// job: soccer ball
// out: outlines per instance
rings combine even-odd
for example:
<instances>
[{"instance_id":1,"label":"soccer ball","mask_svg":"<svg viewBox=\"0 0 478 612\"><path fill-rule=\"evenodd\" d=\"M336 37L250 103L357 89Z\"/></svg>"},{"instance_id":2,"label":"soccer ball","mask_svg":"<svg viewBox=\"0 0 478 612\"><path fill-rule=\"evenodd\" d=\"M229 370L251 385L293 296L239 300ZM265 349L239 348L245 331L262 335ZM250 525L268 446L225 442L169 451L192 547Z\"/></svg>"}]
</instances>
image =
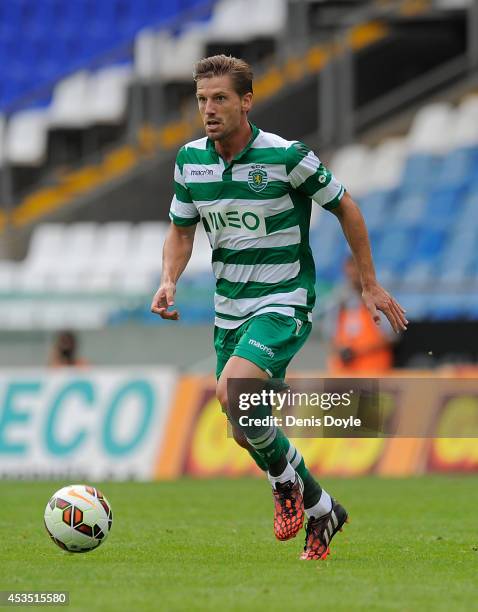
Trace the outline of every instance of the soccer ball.
<instances>
[{"instance_id":1,"label":"soccer ball","mask_svg":"<svg viewBox=\"0 0 478 612\"><path fill-rule=\"evenodd\" d=\"M83 485L69 485L57 491L51 498L46 507L44 515L45 526L52 540L61 548L70 552L86 552L98 547L107 537L112 525L112 513L110 504L104 495L97 489L91 486Z\"/></svg>"}]
</instances>

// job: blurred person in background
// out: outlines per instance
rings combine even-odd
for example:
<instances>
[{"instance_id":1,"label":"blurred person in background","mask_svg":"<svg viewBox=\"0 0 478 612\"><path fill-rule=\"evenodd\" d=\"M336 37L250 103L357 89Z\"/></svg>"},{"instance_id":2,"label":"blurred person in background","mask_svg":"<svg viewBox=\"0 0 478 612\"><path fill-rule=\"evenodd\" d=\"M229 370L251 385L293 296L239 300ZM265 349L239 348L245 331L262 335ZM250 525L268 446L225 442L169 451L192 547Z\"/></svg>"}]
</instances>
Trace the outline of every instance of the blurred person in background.
<instances>
[{"instance_id":1,"label":"blurred person in background","mask_svg":"<svg viewBox=\"0 0 478 612\"><path fill-rule=\"evenodd\" d=\"M88 362L84 359L78 356L78 342L77 337L72 330L61 330L56 336L50 352L48 363L50 367L75 367L88 365Z\"/></svg>"},{"instance_id":2,"label":"blurred person in background","mask_svg":"<svg viewBox=\"0 0 478 612\"><path fill-rule=\"evenodd\" d=\"M176 284L191 257L197 223L202 220L213 249L212 261L216 280L214 341L217 355L217 397L232 425L235 441L247 450L258 466L267 474L274 498L274 532L277 539L286 540L295 537L308 516L305 545L301 560L325 559L329 553L329 543L347 520L347 512L315 479L307 468L300 452L278 426L269 424L271 405L266 400L244 424L236 396L228 398L228 382L255 379L267 390L269 379L284 380L288 364L306 341L311 331L312 309L315 302L315 269L309 242L309 229L312 201L336 214L358 265L363 286L363 299L374 320L380 320L379 310L385 314L396 332L405 328L407 322L402 307L381 286L376 279L367 231L360 210L342 185L307 146L261 130L247 120L253 97L252 70L247 63L236 58L219 55L200 60L195 66L196 98L207 136L183 145L177 155L174 178L175 193L170 210L171 225L164 246L161 284L152 300L151 311L166 319L177 320L180 314L174 307Z\"/></svg>"},{"instance_id":3,"label":"blurred person in background","mask_svg":"<svg viewBox=\"0 0 478 612\"><path fill-rule=\"evenodd\" d=\"M392 329L380 326L380 320L375 321L362 298L362 285L358 268L352 255L345 260L343 269L346 282L333 299L332 311L327 315L328 321L328 334L331 338L331 354L328 361L328 369L334 373L383 372L390 370L393 366L393 344Z\"/></svg>"}]
</instances>

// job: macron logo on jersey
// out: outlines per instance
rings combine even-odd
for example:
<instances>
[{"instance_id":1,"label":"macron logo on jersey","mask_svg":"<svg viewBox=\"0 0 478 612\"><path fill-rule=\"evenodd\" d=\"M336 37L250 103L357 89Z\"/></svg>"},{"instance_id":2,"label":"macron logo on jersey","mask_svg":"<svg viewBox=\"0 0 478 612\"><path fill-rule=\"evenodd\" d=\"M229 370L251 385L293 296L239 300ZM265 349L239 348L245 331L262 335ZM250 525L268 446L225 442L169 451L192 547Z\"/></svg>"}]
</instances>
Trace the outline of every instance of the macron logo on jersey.
<instances>
[{"instance_id":1,"label":"macron logo on jersey","mask_svg":"<svg viewBox=\"0 0 478 612\"><path fill-rule=\"evenodd\" d=\"M274 358L275 353L267 346L254 339L249 339L249 344L254 346L265 352L269 357Z\"/></svg>"},{"instance_id":2,"label":"macron logo on jersey","mask_svg":"<svg viewBox=\"0 0 478 612\"><path fill-rule=\"evenodd\" d=\"M221 180L224 167L224 164L191 164L185 163L182 172L186 183L201 183L216 182Z\"/></svg>"},{"instance_id":3,"label":"macron logo on jersey","mask_svg":"<svg viewBox=\"0 0 478 612\"><path fill-rule=\"evenodd\" d=\"M211 176L214 174L213 170L209 169L201 169L199 170L191 169L190 172L192 176Z\"/></svg>"}]
</instances>

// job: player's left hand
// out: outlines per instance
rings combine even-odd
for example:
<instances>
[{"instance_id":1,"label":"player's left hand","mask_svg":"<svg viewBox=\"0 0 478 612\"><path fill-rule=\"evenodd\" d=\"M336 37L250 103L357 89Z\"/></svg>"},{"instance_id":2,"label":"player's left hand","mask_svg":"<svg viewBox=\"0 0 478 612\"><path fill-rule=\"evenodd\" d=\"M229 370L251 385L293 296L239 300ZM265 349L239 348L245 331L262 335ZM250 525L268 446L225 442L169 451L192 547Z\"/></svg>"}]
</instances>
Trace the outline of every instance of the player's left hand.
<instances>
[{"instance_id":1,"label":"player's left hand","mask_svg":"<svg viewBox=\"0 0 478 612\"><path fill-rule=\"evenodd\" d=\"M362 298L374 321L378 325L380 325L380 316L378 310L384 313L393 329L397 333L407 329L408 322L405 316L405 309L380 285L377 283L362 290Z\"/></svg>"}]
</instances>

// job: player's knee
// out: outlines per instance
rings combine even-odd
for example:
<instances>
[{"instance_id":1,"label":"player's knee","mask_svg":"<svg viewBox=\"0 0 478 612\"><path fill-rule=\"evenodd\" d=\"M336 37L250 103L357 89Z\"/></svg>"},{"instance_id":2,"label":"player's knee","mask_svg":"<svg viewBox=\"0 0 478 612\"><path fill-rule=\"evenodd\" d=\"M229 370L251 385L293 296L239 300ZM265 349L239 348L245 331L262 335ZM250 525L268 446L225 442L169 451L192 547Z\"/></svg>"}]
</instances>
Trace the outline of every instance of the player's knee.
<instances>
[{"instance_id":1,"label":"player's knee","mask_svg":"<svg viewBox=\"0 0 478 612\"><path fill-rule=\"evenodd\" d=\"M220 380L216 388L216 397L220 403L223 410L227 413L228 404L227 391L227 386L224 382L223 384Z\"/></svg>"},{"instance_id":2,"label":"player's knee","mask_svg":"<svg viewBox=\"0 0 478 612\"><path fill-rule=\"evenodd\" d=\"M233 433L233 437L236 443L240 446L245 449L249 449L251 447L250 446L244 433L239 429L237 427L233 427L232 429Z\"/></svg>"}]
</instances>

